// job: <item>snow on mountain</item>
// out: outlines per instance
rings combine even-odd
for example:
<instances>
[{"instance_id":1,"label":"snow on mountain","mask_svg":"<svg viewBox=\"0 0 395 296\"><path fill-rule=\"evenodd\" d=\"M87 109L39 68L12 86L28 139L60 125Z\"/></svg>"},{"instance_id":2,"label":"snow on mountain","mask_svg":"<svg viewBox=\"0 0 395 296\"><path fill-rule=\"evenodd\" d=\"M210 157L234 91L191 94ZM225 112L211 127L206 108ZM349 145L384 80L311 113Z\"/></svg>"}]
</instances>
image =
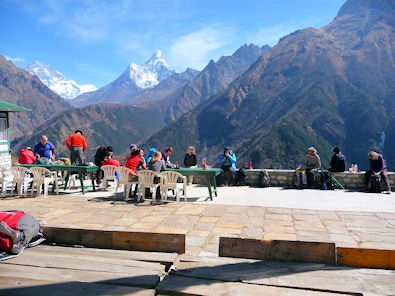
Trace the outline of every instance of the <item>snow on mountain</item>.
<instances>
[{"instance_id":1,"label":"snow on mountain","mask_svg":"<svg viewBox=\"0 0 395 296\"><path fill-rule=\"evenodd\" d=\"M65 77L59 72L52 68L51 66L42 64L36 60L35 62L27 67L26 70L30 73L37 76L46 86L59 95L63 98L71 100L84 93L93 91L98 90L93 84L79 85L74 81L70 80Z\"/></svg>"},{"instance_id":2,"label":"snow on mountain","mask_svg":"<svg viewBox=\"0 0 395 296\"><path fill-rule=\"evenodd\" d=\"M170 68L163 56L162 52L158 49L145 64L141 66L135 63L131 63L127 70L129 72L129 76L130 80L134 81L137 86L144 89L152 87L156 85L161 81L167 78L176 72Z\"/></svg>"}]
</instances>

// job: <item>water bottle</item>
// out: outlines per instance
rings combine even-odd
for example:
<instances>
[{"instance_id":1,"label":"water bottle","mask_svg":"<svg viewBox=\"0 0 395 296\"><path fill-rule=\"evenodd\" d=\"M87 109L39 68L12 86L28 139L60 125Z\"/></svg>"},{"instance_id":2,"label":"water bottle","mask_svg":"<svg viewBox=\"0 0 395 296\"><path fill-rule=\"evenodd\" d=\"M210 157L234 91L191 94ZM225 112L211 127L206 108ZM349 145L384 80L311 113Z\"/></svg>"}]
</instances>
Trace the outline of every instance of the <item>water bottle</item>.
<instances>
[{"instance_id":1,"label":"water bottle","mask_svg":"<svg viewBox=\"0 0 395 296\"><path fill-rule=\"evenodd\" d=\"M356 163L354 166L354 172L357 173L358 171L358 166Z\"/></svg>"},{"instance_id":2,"label":"water bottle","mask_svg":"<svg viewBox=\"0 0 395 296\"><path fill-rule=\"evenodd\" d=\"M249 170L250 169L253 169L253 166L251 160L248 165Z\"/></svg>"}]
</instances>

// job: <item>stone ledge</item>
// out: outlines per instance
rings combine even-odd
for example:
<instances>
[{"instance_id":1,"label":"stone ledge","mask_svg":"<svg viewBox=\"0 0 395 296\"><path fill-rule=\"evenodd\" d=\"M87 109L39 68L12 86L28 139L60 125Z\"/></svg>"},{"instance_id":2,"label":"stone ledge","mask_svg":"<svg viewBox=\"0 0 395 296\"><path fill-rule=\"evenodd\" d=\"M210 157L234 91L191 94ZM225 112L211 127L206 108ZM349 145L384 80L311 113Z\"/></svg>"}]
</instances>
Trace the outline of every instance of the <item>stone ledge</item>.
<instances>
[{"instance_id":1,"label":"stone ledge","mask_svg":"<svg viewBox=\"0 0 395 296\"><path fill-rule=\"evenodd\" d=\"M395 250L387 250L337 247L335 243L294 241L284 240L265 240L241 238L220 237L219 248L219 257L228 257L252 259L282 261L292 261L310 263L321 263L326 264L367 268L390 269L395 269Z\"/></svg>"},{"instance_id":2,"label":"stone ledge","mask_svg":"<svg viewBox=\"0 0 395 296\"><path fill-rule=\"evenodd\" d=\"M186 238L185 234L170 234L162 233L140 232L116 231L97 230L87 229L64 228L45 226L43 229L44 236L48 242L53 243L71 245L81 245L85 247L109 249L116 249L136 251L167 252L172 252L181 254L185 253L185 242Z\"/></svg>"}]
</instances>

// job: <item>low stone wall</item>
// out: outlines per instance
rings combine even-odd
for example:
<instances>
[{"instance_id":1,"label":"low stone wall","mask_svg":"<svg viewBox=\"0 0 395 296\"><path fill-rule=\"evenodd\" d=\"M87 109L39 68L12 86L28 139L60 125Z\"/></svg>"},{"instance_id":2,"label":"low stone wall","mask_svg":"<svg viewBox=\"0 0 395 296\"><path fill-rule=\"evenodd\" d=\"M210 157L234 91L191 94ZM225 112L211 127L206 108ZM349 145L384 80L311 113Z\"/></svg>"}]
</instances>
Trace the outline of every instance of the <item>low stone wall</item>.
<instances>
[{"instance_id":1,"label":"low stone wall","mask_svg":"<svg viewBox=\"0 0 395 296\"><path fill-rule=\"evenodd\" d=\"M365 176L365 172L352 173L348 172L343 172L341 173L333 173L334 177L347 189L358 190L366 190ZM273 187L292 187L294 183L294 170L286 170L266 169L271 179L271 183ZM250 170L245 170L246 176L246 184L250 186L255 186L258 181L258 177L261 169L252 169ZM389 172L389 176L392 188L394 188L395 184L395 173ZM194 178L194 183L204 183L207 181L203 178L198 178ZM318 181L321 174L317 173L316 177Z\"/></svg>"}]
</instances>

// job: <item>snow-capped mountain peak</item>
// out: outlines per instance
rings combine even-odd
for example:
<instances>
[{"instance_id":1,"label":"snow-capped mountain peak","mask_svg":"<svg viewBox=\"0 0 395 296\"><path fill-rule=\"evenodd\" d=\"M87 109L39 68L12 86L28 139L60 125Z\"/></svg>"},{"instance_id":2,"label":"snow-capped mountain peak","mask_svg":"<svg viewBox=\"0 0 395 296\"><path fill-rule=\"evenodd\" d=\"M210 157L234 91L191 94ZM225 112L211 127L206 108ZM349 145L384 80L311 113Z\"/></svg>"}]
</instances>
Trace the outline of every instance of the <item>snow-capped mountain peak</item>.
<instances>
[{"instance_id":1,"label":"snow-capped mountain peak","mask_svg":"<svg viewBox=\"0 0 395 296\"><path fill-rule=\"evenodd\" d=\"M129 75L130 80L134 81L137 86L144 89L155 86L161 81L172 75L175 71L171 69L160 50L157 50L145 64L141 66L135 63L131 63L128 69Z\"/></svg>"},{"instance_id":2,"label":"snow-capped mountain peak","mask_svg":"<svg viewBox=\"0 0 395 296\"><path fill-rule=\"evenodd\" d=\"M37 76L45 85L60 96L66 99L73 99L79 95L88 92L98 90L95 86L91 84L82 85L78 85L75 81L67 79L67 78L50 66L43 64L38 61L34 62L25 69L30 73Z\"/></svg>"}]
</instances>

